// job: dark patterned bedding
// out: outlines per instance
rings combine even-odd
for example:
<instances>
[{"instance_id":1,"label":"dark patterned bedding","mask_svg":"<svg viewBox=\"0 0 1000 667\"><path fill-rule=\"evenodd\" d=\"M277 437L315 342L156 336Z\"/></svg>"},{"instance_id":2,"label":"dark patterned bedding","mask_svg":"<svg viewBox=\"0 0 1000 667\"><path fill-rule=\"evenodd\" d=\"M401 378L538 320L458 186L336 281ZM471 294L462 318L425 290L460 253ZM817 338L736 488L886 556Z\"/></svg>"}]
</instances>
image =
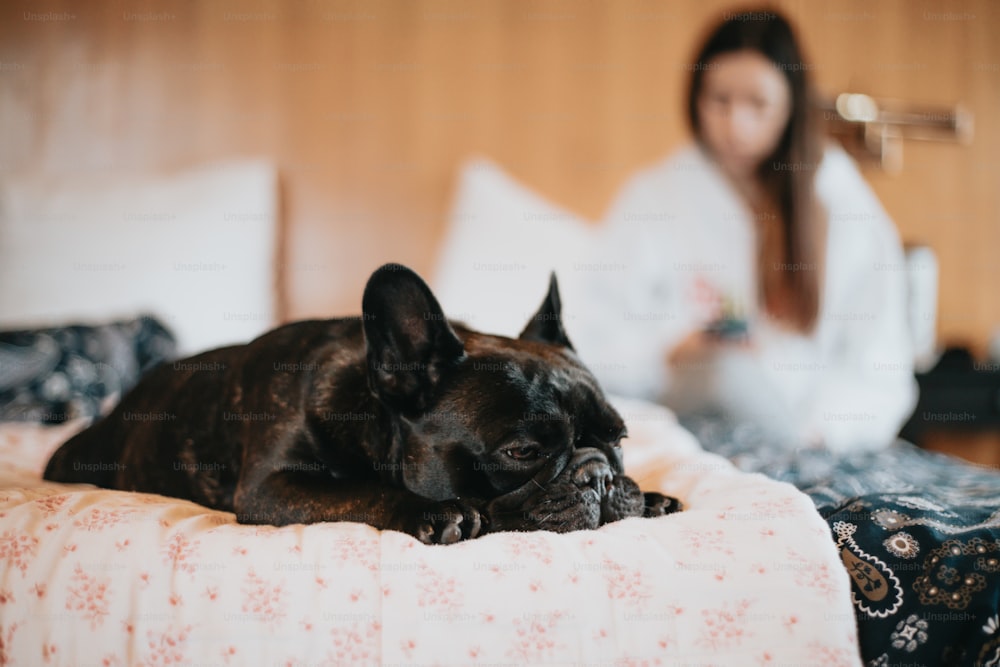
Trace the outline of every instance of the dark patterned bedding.
<instances>
[{"instance_id":1,"label":"dark patterned bedding","mask_svg":"<svg viewBox=\"0 0 1000 667\"><path fill-rule=\"evenodd\" d=\"M791 483L810 496L829 525L850 577L862 655L867 665L882 667L893 665L1000 665L1000 471L968 464L957 459L927 452L902 441L883 451L846 455L816 449L786 450L770 446L760 431L746 424L734 424L716 415L705 414L681 419L708 450L724 455L744 471L760 472Z\"/></svg>"},{"instance_id":2,"label":"dark patterned bedding","mask_svg":"<svg viewBox=\"0 0 1000 667\"><path fill-rule=\"evenodd\" d=\"M0 421L23 421L56 424L82 417L94 417L100 414L103 402L118 397L136 383L143 372L174 355L176 346L173 335L154 317L145 316L137 318L92 325L77 324L39 329L28 329L0 332Z\"/></svg>"}]
</instances>

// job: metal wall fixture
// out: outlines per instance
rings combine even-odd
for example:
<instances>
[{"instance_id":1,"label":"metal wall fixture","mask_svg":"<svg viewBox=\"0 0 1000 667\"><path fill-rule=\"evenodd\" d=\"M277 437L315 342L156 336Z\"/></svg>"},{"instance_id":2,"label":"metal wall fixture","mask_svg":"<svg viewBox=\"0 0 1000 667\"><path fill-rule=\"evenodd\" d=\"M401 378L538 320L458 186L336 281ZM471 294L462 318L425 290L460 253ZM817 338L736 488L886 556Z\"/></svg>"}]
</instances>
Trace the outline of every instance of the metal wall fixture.
<instances>
[{"instance_id":1,"label":"metal wall fixture","mask_svg":"<svg viewBox=\"0 0 1000 667\"><path fill-rule=\"evenodd\" d=\"M820 105L828 130L849 140L848 148L860 149L864 155L875 159L883 170L894 172L901 170L903 163L903 140L951 141L966 144L971 143L974 133L974 120L971 112L959 105L949 108L923 108L899 100L881 99L858 93L842 93L835 98L822 101Z\"/></svg>"}]
</instances>

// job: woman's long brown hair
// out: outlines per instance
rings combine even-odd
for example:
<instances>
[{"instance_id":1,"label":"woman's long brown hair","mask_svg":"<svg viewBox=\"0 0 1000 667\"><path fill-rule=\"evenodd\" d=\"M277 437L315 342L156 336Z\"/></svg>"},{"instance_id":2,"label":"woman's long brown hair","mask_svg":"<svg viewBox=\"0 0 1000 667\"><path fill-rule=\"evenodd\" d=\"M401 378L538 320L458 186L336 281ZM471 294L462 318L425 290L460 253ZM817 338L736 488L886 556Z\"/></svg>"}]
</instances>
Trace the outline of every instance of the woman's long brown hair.
<instances>
[{"instance_id":1,"label":"woman's long brown hair","mask_svg":"<svg viewBox=\"0 0 1000 667\"><path fill-rule=\"evenodd\" d=\"M705 72L714 58L722 54L744 50L752 50L768 58L787 80L791 93L791 114L786 128L773 154L759 166L758 178L777 207L780 219L780 234L763 238L758 257L758 271L761 301L770 314L801 331L811 331L815 325L819 312L824 264L822 260L825 244L826 220L814 194L814 178L821 155L821 137L810 77L807 71L812 67L804 60L790 23L773 9L756 9L742 12L727 12L723 23L712 31L693 64L688 97L689 122L694 136L702 140L697 107Z\"/></svg>"}]
</instances>

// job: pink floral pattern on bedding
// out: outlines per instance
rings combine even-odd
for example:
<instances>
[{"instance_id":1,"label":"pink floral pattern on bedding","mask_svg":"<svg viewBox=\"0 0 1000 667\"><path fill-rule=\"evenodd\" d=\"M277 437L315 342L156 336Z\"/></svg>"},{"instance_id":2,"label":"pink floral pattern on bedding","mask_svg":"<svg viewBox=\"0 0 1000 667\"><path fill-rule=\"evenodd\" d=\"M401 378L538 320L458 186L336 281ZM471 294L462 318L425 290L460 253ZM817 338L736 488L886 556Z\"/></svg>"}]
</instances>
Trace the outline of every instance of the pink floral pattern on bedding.
<instances>
[{"instance_id":1,"label":"pink floral pattern on bedding","mask_svg":"<svg viewBox=\"0 0 1000 667\"><path fill-rule=\"evenodd\" d=\"M81 565L77 564L74 569L67 595L65 606L67 610L76 612L83 618L89 621L91 629L95 630L102 625L108 613L109 599L111 595L110 586L110 578L89 574L82 569Z\"/></svg>"},{"instance_id":2,"label":"pink floral pattern on bedding","mask_svg":"<svg viewBox=\"0 0 1000 667\"><path fill-rule=\"evenodd\" d=\"M0 561L6 562L9 568L18 569L23 577L26 573L28 566L38 547L39 539L33 536L25 534L20 534L14 531L4 531L0 538Z\"/></svg>"},{"instance_id":3,"label":"pink floral pattern on bedding","mask_svg":"<svg viewBox=\"0 0 1000 667\"><path fill-rule=\"evenodd\" d=\"M667 412L642 404L622 403L632 438L626 446L626 465L644 488L663 490L686 500L686 512L656 520L631 519L588 532L496 534L450 547L427 547L404 535L350 523L277 528L236 525L232 515L167 498L45 483L38 477L49 452L79 424L45 430L21 424L0 429L0 665L144 665L374 665L388 663L443 665L577 663L624 665L733 664L860 665L848 581L835 548L811 502L789 486L738 472L724 461L701 451Z\"/></svg>"}]
</instances>

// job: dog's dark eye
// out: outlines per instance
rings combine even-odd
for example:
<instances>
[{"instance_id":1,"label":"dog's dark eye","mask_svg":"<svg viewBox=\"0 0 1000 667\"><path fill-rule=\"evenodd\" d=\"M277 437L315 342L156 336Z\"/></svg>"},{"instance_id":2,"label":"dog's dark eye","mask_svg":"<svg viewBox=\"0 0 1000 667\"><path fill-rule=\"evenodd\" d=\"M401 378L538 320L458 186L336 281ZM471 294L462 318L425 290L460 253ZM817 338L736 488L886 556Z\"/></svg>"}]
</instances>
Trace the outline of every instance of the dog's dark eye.
<instances>
[{"instance_id":1,"label":"dog's dark eye","mask_svg":"<svg viewBox=\"0 0 1000 667\"><path fill-rule=\"evenodd\" d=\"M541 449L535 445L525 445L527 446L514 447L504 450L504 454L510 458L519 461L525 461L537 459Z\"/></svg>"}]
</instances>

